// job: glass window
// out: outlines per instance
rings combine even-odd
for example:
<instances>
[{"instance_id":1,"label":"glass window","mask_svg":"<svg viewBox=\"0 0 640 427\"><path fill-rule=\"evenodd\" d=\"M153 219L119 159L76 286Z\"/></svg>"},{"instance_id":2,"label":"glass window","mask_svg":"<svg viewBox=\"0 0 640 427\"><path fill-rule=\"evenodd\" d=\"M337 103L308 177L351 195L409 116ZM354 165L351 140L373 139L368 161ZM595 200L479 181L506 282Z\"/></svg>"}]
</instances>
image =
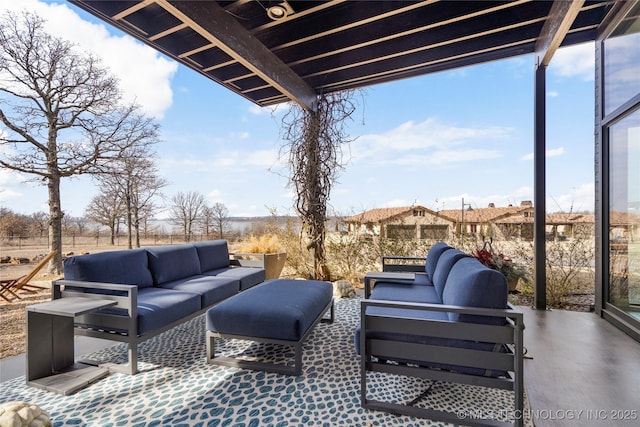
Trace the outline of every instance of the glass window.
<instances>
[{"instance_id":1,"label":"glass window","mask_svg":"<svg viewBox=\"0 0 640 427\"><path fill-rule=\"evenodd\" d=\"M610 277L608 301L640 320L640 155L640 108L610 127L609 134L609 240Z\"/></svg>"},{"instance_id":2,"label":"glass window","mask_svg":"<svg viewBox=\"0 0 640 427\"><path fill-rule=\"evenodd\" d=\"M638 3L627 17L610 37L604 41L604 108L605 114L609 114L636 95L640 93L640 3Z\"/></svg>"}]
</instances>

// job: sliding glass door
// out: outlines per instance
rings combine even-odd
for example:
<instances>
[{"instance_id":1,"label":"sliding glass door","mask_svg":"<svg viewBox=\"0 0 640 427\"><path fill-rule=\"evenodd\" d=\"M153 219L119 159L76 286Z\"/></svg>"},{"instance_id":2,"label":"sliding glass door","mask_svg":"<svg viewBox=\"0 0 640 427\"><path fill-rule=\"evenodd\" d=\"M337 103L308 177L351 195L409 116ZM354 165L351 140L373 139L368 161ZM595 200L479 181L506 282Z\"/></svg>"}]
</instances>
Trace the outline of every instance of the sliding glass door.
<instances>
[{"instance_id":1,"label":"sliding glass door","mask_svg":"<svg viewBox=\"0 0 640 427\"><path fill-rule=\"evenodd\" d=\"M626 10L613 29L603 40L601 45L602 53L600 81L602 85L599 122L602 132L604 174L603 187L603 211L602 233L604 265L604 281L602 289L603 315L633 336L640 337L640 1L622 5Z\"/></svg>"},{"instance_id":2,"label":"sliding glass door","mask_svg":"<svg viewBox=\"0 0 640 427\"><path fill-rule=\"evenodd\" d=\"M611 304L640 320L640 156L640 108L613 125L609 127L609 270L609 292L608 299Z\"/></svg>"}]
</instances>

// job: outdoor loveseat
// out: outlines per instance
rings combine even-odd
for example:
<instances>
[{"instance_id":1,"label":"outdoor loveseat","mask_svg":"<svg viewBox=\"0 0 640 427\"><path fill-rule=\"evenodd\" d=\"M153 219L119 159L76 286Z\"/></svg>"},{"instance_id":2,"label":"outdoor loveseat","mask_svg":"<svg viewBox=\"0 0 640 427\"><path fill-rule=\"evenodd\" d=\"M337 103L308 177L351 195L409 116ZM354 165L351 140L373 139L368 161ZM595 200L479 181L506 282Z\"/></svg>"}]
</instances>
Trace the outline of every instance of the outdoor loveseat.
<instances>
[{"instance_id":1,"label":"outdoor loveseat","mask_svg":"<svg viewBox=\"0 0 640 427\"><path fill-rule=\"evenodd\" d=\"M243 267L237 259L231 259L226 240L213 240L189 244L149 247L138 249L112 251L71 257L64 260L64 279L53 282L53 298L79 297L114 300L117 305L75 318L75 334L129 343L127 368L110 365L110 369L133 374L137 373L137 345L146 340L177 325L204 313L215 304L265 280L265 270L261 268Z\"/></svg>"},{"instance_id":2,"label":"outdoor loveseat","mask_svg":"<svg viewBox=\"0 0 640 427\"><path fill-rule=\"evenodd\" d=\"M367 298L361 302L361 324L355 335L356 350L361 356L361 405L366 408L457 423L477 425L494 424L498 421L492 415L502 414L507 421L522 425L523 405L523 314L507 303L508 290L505 276L486 267L474 258L443 243L437 243L430 250L420 272L407 273L407 258L401 259L401 267L394 272L370 274L375 280L365 280ZM472 412L440 410L415 404L428 399L428 392L409 403L368 398L367 374L373 372L418 377L448 383L462 383L513 391L513 408L487 413L485 419Z\"/></svg>"}]
</instances>

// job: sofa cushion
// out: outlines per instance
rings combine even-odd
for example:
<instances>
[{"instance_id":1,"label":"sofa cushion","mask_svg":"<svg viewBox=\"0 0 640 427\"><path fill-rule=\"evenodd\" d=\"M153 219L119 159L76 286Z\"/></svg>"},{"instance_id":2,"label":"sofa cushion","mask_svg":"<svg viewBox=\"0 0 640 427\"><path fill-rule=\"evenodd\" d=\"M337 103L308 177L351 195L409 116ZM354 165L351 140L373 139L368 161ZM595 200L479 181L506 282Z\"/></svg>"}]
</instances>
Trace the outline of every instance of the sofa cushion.
<instances>
[{"instance_id":1,"label":"sofa cushion","mask_svg":"<svg viewBox=\"0 0 640 427\"><path fill-rule=\"evenodd\" d=\"M201 298L198 294L173 290L151 287L140 290L138 294L138 302L137 306L138 314L138 333L141 334L156 330L169 324L192 314L201 309Z\"/></svg>"},{"instance_id":2,"label":"sofa cushion","mask_svg":"<svg viewBox=\"0 0 640 427\"><path fill-rule=\"evenodd\" d=\"M147 252L143 249L134 249L130 250L124 250L104 252L86 255L73 256L65 259L63 265L65 279L70 280L136 285L140 288L148 287L153 285L153 278L148 266Z\"/></svg>"},{"instance_id":3,"label":"sofa cushion","mask_svg":"<svg viewBox=\"0 0 640 427\"><path fill-rule=\"evenodd\" d=\"M229 297L238 293L240 286L240 281L232 278L226 278L210 276L194 276L184 279L180 279L173 281L160 284L159 287L165 289L170 289L192 293L195 293L201 296L201 306L204 308L215 304Z\"/></svg>"},{"instance_id":4,"label":"sofa cushion","mask_svg":"<svg viewBox=\"0 0 640 427\"><path fill-rule=\"evenodd\" d=\"M200 264L196 248L192 245L176 245L172 246L168 246L146 247L149 263L149 268L152 274L155 286L156 285L201 274Z\"/></svg>"},{"instance_id":5,"label":"sofa cushion","mask_svg":"<svg viewBox=\"0 0 640 427\"><path fill-rule=\"evenodd\" d=\"M198 294L176 290L164 289L153 287L148 287L139 290L137 298L137 319L138 335L143 335L161 328L192 314L195 313L201 309L201 298ZM119 308L107 308L99 311L99 313L126 316L126 310ZM104 326L79 323L81 325L100 329ZM113 328L116 332L121 330Z\"/></svg>"},{"instance_id":6,"label":"sofa cushion","mask_svg":"<svg viewBox=\"0 0 640 427\"><path fill-rule=\"evenodd\" d=\"M425 272L428 276L432 280L438 260L443 252L452 247L443 242L438 242L432 246L429 250L426 258L425 267Z\"/></svg>"},{"instance_id":7,"label":"sofa cushion","mask_svg":"<svg viewBox=\"0 0 640 427\"><path fill-rule=\"evenodd\" d=\"M208 275L229 278L239 280L240 284L240 291L243 291L265 281L265 270L261 268L245 267L228 267L219 269L203 272L203 275Z\"/></svg>"},{"instance_id":8,"label":"sofa cushion","mask_svg":"<svg viewBox=\"0 0 640 427\"><path fill-rule=\"evenodd\" d=\"M427 273L415 272L414 275L414 279L413 283L417 285L420 285L433 287L433 284L431 278Z\"/></svg>"},{"instance_id":9,"label":"sofa cushion","mask_svg":"<svg viewBox=\"0 0 640 427\"><path fill-rule=\"evenodd\" d=\"M432 281L436 291L442 302L443 293L449 273L454 264L461 259L470 256L454 248L450 248L443 251L439 258L432 277Z\"/></svg>"},{"instance_id":10,"label":"sofa cushion","mask_svg":"<svg viewBox=\"0 0 640 427\"><path fill-rule=\"evenodd\" d=\"M384 300L425 303L441 304L441 301L433 286L426 286L417 284L405 283L397 283L380 281L376 281L375 286L369 298L377 300Z\"/></svg>"},{"instance_id":11,"label":"sofa cushion","mask_svg":"<svg viewBox=\"0 0 640 427\"><path fill-rule=\"evenodd\" d=\"M229 267L230 263L227 240L211 240L198 242L193 244L196 248L198 255L201 271L204 272L225 267Z\"/></svg>"},{"instance_id":12,"label":"sofa cushion","mask_svg":"<svg viewBox=\"0 0 640 427\"><path fill-rule=\"evenodd\" d=\"M456 262L449 273L444 290L443 301L444 305L454 305L468 307L473 307L503 309L507 308L508 288L506 278L502 273L488 268L472 257L467 257ZM506 318L500 318L465 314L449 313L449 320L454 321L493 324L504 324Z\"/></svg>"}]
</instances>

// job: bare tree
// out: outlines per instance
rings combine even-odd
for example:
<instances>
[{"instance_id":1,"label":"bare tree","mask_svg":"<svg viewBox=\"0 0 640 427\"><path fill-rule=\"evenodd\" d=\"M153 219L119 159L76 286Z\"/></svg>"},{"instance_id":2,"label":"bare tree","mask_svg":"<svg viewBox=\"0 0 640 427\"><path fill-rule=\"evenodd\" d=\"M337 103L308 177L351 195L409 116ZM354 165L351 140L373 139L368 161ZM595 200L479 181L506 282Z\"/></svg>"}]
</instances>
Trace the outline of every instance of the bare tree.
<instances>
[{"instance_id":1,"label":"bare tree","mask_svg":"<svg viewBox=\"0 0 640 427\"><path fill-rule=\"evenodd\" d=\"M202 210L201 218L200 223L203 235L208 239L210 235L214 228L214 220L213 216L214 216L212 207L205 205Z\"/></svg>"},{"instance_id":2,"label":"bare tree","mask_svg":"<svg viewBox=\"0 0 640 427\"><path fill-rule=\"evenodd\" d=\"M283 118L281 134L285 143L280 152L288 154L288 164L290 171L290 184L294 187L296 194L295 207L302 221L307 238L307 249L312 253L314 277L321 280L330 280L330 272L326 262L325 243L325 223L327 219L327 204L333 184L344 166L342 147L353 140L348 137L345 127L346 120L351 118L356 109L354 98L358 91L351 90L318 96L316 112L310 112L294 104Z\"/></svg>"},{"instance_id":3,"label":"bare tree","mask_svg":"<svg viewBox=\"0 0 640 427\"><path fill-rule=\"evenodd\" d=\"M223 203L217 202L210 209L213 222L213 229L217 235L219 239L224 239L225 234L229 231L230 225L229 212L227 207Z\"/></svg>"},{"instance_id":4,"label":"bare tree","mask_svg":"<svg viewBox=\"0 0 640 427\"><path fill-rule=\"evenodd\" d=\"M72 216L63 211L61 219L61 232L65 234L65 235L69 235L76 234L77 230L76 219Z\"/></svg>"},{"instance_id":5,"label":"bare tree","mask_svg":"<svg viewBox=\"0 0 640 427\"><path fill-rule=\"evenodd\" d=\"M40 211L32 214L31 216L30 231L34 236L43 237L45 232L47 229L47 225L49 220L48 215L44 212Z\"/></svg>"},{"instance_id":6,"label":"bare tree","mask_svg":"<svg viewBox=\"0 0 640 427\"><path fill-rule=\"evenodd\" d=\"M117 158L127 147L138 144L157 134L157 125L142 115L134 105L122 106L117 81L100 63L96 57L86 52L80 52L69 42L46 33L43 27L44 21L36 15L26 12L21 14L5 13L0 20L0 119L7 131L0 133L0 144L6 148L7 155L0 159L0 166L30 175L47 184L49 204L49 239L50 249L59 251L48 268L50 273L59 274L62 269L62 249L61 230L63 213L60 199L60 182L62 178L103 170L109 162Z\"/></svg>"},{"instance_id":7,"label":"bare tree","mask_svg":"<svg viewBox=\"0 0 640 427\"><path fill-rule=\"evenodd\" d=\"M155 206L153 202L154 198L161 195L160 191L168 182L159 176L156 164L153 160L155 154L150 151L150 144L137 147L133 147L123 153L120 159L111 163L107 172L99 176L99 180L115 190L121 199L128 233L128 247L133 248L135 238L135 246L140 248L140 229L145 218L152 215Z\"/></svg>"},{"instance_id":8,"label":"bare tree","mask_svg":"<svg viewBox=\"0 0 640 427\"><path fill-rule=\"evenodd\" d=\"M75 217L74 219L77 231L78 231L78 235L83 236L87 230L89 224L88 223L88 219L83 216L79 216L81 217Z\"/></svg>"},{"instance_id":9,"label":"bare tree","mask_svg":"<svg viewBox=\"0 0 640 427\"><path fill-rule=\"evenodd\" d=\"M188 193L179 192L171 198L170 218L173 223L181 227L185 237L185 241L190 241L193 236L193 229L199 218L205 205L205 199L203 195L197 192L186 192Z\"/></svg>"},{"instance_id":10,"label":"bare tree","mask_svg":"<svg viewBox=\"0 0 640 427\"><path fill-rule=\"evenodd\" d=\"M9 209L0 206L0 235L4 237L11 238L21 237L26 235L28 230L28 221L26 216L21 214L16 213Z\"/></svg>"},{"instance_id":11,"label":"bare tree","mask_svg":"<svg viewBox=\"0 0 640 427\"><path fill-rule=\"evenodd\" d=\"M97 224L107 226L110 232L110 244L115 246L115 238L119 221L122 217L122 199L116 191L112 190L108 191L103 186L100 194L92 198L85 210L85 216L89 219Z\"/></svg>"}]
</instances>

